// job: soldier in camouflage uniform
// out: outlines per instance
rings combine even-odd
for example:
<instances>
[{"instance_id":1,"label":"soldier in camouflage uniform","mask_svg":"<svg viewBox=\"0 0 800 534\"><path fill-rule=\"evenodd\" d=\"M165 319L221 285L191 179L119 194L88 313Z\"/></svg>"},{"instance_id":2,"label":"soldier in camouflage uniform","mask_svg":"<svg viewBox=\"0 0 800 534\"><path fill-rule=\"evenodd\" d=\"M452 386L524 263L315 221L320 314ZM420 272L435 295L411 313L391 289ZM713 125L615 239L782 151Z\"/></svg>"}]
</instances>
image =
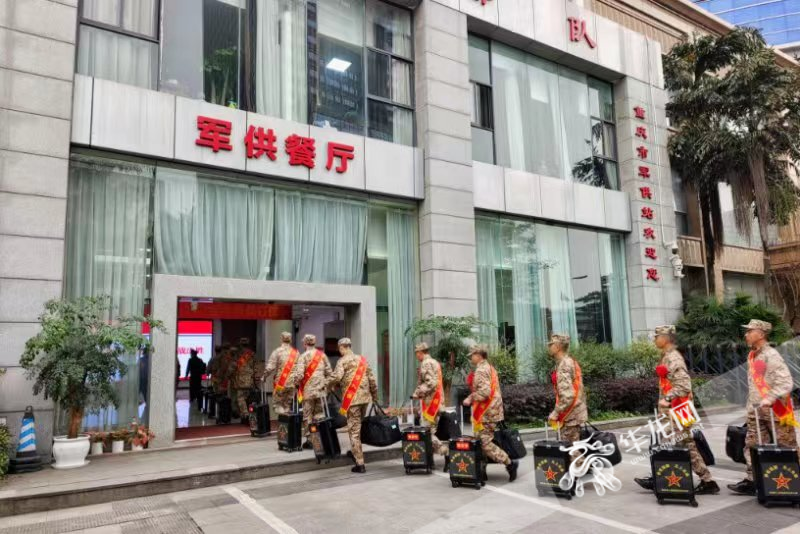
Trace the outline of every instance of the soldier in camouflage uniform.
<instances>
[{"instance_id":1,"label":"soldier in camouflage uniform","mask_svg":"<svg viewBox=\"0 0 800 534\"><path fill-rule=\"evenodd\" d=\"M672 425L672 415L670 411L674 400L685 398L692 399L692 384L683 355L676 349L675 325L656 326L654 343L662 355L656 370L659 377L659 391L658 412L660 417ZM713 479L711 474L696 446L690 427L674 428L674 432L676 436L674 443L679 446L687 448L689 452L692 469L698 476L702 482L695 488L695 494L719 494L719 487ZM645 489L653 489L654 483L652 477L634 480Z\"/></svg>"},{"instance_id":2,"label":"soldier in camouflage uniform","mask_svg":"<svg viewBox=\"0 0 800 534\"><path fill-rule=\"evenodd\" d=\"M790 394L793 388L793 381L790 371L782 357L768 342L767 338L772 329L771 323L759 320L752 320L742 327L746 329L745 339L751 350L748 360L748 379L749 389L747 411L747 433L745 439L746 478L738 483L729 485L729 489L740 494L755 495L750 448L758 444L756 417L756 409L758 409L762 444L771 443L770 434L770 411L776 422L775 433L778 446L797 449L798 444ZM762 383L764 389L761 391L755 379Z\"/></svg>"},{"instance_id":3,"label":"soldier in camouflage uniform","mask_svg":"<svg viewBox=\"0 0 800 534\"><path fill-rule=\"evenodd\" d=\"M292 381L299 392L302 388L302 401L305 439L304 448L312 448L309 438L309 426L313 420L323 419L324 413L324 405L327 395L327 383L333 371L326 353L316 350L316 339L314 335L306 334L303 339L305 351L299 358L294 367ZM316 367L307 379L305 379L306 371L318 355L319 359Z\"/></svg>"},{"instance_id":4,"label":"soldier in camouflage uniform","mask_svg":"<svg viewBox=\"0 0 800 534\"><path fill-rule=\"evenodd\" d=\"M511 460L506 452L496 445L493 441L497 424L504 420L503 402L496 370L488 363L488 347L484 345L475 345L470 350L471 361L475 368L472 383L472 393L462 402L466 406L473 406L473 425L476 431L476 435L480 439L483 453L489 459L495 462L504 464L509 474L509 481L513 482L516 478L519 464L517 460ZM479 421L475 419L476 410L488 400L489 404Z\"/></svg>"},{"instance_id":5,"label":"soldier in camouflage uniform","mask_svg":"<svg viewBox=\"0 0 800 534\"><path fill-rule=\"evenodd\" d=\"M557 402L555 407L548 417L550 424L555 428L560 428L562 440L573 442L580 440L580 427L587 422L588 416L585 393L580 366L567 352L570 344L570 336L563 334L553 334L548 344L548 352L555 361L555 369L551 377L556 394ZM580 452L574 451L572 456L578 456Z\"/></svg>"},{"instance_id":6,"label":"soldier in camouflage uniform","mask_svg":"<svg viewBox=\"0 0 800 534\"><path fill-rule=\"evenodd\" d=\"M281 345L272 352L269 358L262 377L262 382L265 382L269 376L275 375L275 383L276 383L285 366L292 350L296 350L291 345L291 334L284 331L281 335ZM291 380L291 373L289 378L286 382L284 389L281 391L273 390L273 404L276 414L280 415L291 411L295 393L294 384Z\"/></svg>"},{"instance_id":7,"label":"soldier in camouflage uniform","mask_svg":"<svg viewBox=\"0 0 800 534\"><path fill-rule=\"evenodd\" d=\"M367 406L370 401L377 405L378 399L378 391L376 379L371 369L368 365L366 371L351 401L346 413L347 419L347 430L351 444L351 451L347 454L356 462L351 471L358 473L366 473L360 435L363 418L366 414ZM351 340L347 338L341 338L338 343L339 351L342 356L328 382L329 387L340 386L343 392L343 408L348 401L347 391L351 384L361 361L361 357L353 353Z\"/></svg>"},{"instance_id":8,"label":"soldier in camouflage uniform","mask_svg":"<svg viewBox=\"0 0 800 534\"><path fill-rule=\"evenodd\" d=\"M247 399L255 384L254 379L255 353L249 348L249 339L243 337L239 343L232 375L232 383L235 393L235 397L239 415L243 424L249 424L248 413Z\"/></svg>"},{"instance_id":9,"label":"soldier in camouflage uniform","mask_svg":"<svg viewBox=\"0 0 800 534\"><path fill-rule=\"evenodd\" d=\"M417 386L412 396L415 399L421 399L426 406L430 405L436 393L442 387L441 364L431 356L428 344L423 342L415 346L415 356L419 362ZM443 443L434 435L439 421L440 413L444 407L445 400L442 390L439 411L434 417L433 421L428 420L420 413L421 425L432 427L432 444L434 452L446 456L445 462L449 463L447 457L449 452L447 443Z\"/></svg>"},{"instance_id":10,"label":"soldier in camouflage uniform","mask_svg":"<svg viewBox=\"0 0 800 534\"><path fill-rule=\"evenodd\" d=\"M235 364L235 359L234 348L228 343L223 344L220 359L218 366L219 386L218 394L224 396L231 397L231 393L230 389L231 385L231 378Z\"/></svg>"},{"instance_id":11,"label":"soldier in camouflage uniform","mask_svg":"<svg viewBox=\"0 0 800 534\"><path fill-rule=\"evenodd\" d=\"M214 350L214 354L207 366L207 372L210 376L210 380L209 380L213 393L218 393L220 388L220 378L219 374L222 357L222 346L217 345Z\"/></svg>"}]
</instances>

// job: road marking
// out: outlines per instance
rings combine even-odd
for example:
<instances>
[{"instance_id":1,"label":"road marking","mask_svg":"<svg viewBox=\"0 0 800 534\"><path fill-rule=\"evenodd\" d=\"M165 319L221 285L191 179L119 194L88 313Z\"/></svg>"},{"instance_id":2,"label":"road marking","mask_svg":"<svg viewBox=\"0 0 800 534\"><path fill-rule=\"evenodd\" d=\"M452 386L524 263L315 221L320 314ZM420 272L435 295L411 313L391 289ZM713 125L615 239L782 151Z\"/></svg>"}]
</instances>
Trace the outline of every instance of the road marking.
<instances>
[{"instance_id":1,"label":"road marking","mask_svg":"<svg viewBox=\"0 0 800 534\"><path fill-rule=\"evenodd\" d=\"M281 534L299 534L296 530L260 505L256 500L241 490L233 486L223 486L223 490L233 497L241 504L271 528Z\"/></svg>"},{"instance_id":2,"label":"road marking","mask_svg":"<svg viewBox=\"0 0 800 534\"><path fill-rule=\"evenodd\" d=\"M498 487L487 484L484 488L497 493L528 502L573 516L603 524L610 527L638 534L652 533L654 531L626 524L589 513L576 510L541 499L524 495ZM435 475L449 479L449 475L439 472L434 472Z\"/></svg>"}]
</instances>

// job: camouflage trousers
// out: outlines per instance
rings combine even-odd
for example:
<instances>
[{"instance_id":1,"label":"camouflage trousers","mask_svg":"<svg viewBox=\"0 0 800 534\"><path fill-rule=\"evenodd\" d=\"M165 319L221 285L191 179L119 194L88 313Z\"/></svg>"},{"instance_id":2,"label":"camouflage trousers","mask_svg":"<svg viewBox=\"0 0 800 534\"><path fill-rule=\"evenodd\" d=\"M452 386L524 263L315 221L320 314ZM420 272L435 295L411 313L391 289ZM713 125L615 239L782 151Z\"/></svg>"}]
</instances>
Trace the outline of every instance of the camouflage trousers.
<instances>
[{"instance_id":1,"label":"camouflage trousers","mask_svg":"<svg viewBox=\"0 0 800 534\"><path fill-rule=\"evenodd\" d=\"M433 422L428 422L425 418L421 416L421 425L424 427L431 427L431 434L433 453L445 456L449 455L449 443L442 443L435 435L439 420L440 415L437 414Z\"/></svg>"},{"instance_id":2,"label":"camouflage trousers","mask_svg":"<svg viewBox=\"0 0 800 534\"><path fill-rule=\"evenodd\" d=\"M273 408L277 416L278 415L287 413L291 411L295 393L295 389L286 389L286 388L281 391L273 390Z\"/></svg>"},{"instance_id":3,"label":"camouflage trousers","mask_svg":"<svg viewBox=\"0 0 800 534\"><path fill-rule=\"evenodd\" d=\"M491 422L483 422L483 429L477 432L477 436L480 440L483 453L486 458L494 462L509 465L511 461L507 453L494 443L494 433L496 429L497 423Z\"/></svg>"},{"instance_id":4,"label":"camouflage trousers","mask_svg":"<svg viewBox=\"0 0 800 534\"><path fill-rule=\"evenodd\" d=\"M712 475L706 464L698 450L692 434L691 427L680 430L676 429L677 434L684 436L683 438L675 441L675 445L688 448L692 470L702 481L707 482L712 480Z\"/></svg>"},{"instance_id":5,"label":"camouflage trousers","mask_svg":"<svg viewBox=\"0 0 800 534\"><path fill-rule=\"evenodd\" d=\"M309 438L309 425L315 420L322 419L324 414L323 404L326 399L322 397L320 398L304 398L302 403L303 409L304 434L307 441Z\"/></svg>"},{"instance_id":6,"label":"camouflage trousers","mask_svg":"<svg viewBox=\"0 0 800 534\"><path fill-rule=\"evenodd\" d=\"M364 459L361 440L361 433L362 421L366 414L367 408L366 404L351 406L347 411L347 424L346 426L351 445L351 451L357 465L364 465Z\"/></svg>"},{"instance_id":7,"label":"camouflage trousers","mask_svg":"<svg viewBox=\"0 0 800 534\"><path fill-rule=\"evenodd\" d=\"M247 404L247 399L248 395L251 390L250 388L235 388L235 396L237 407L238 407L239 417L243 417L247 416L249 412Z\"/></svg>"},{"instance_id":8,"label":"camouflage trousers","mask_svg":"<svg viewBox=\"0 0 800 534\"><path fill-rule=\"evenodd\" d=\"M753 481L752 464L750 450L751 447L758 445L759 441L757 431L756 418L754 410L749 410L747 414L747 431L745 439L745 444L744 455L746 463L746 479ZM795 426L779 425L776 420L775 431L777 435L777 444L782 447L794 448L797 449L798 445ZM761 433L761 443L766 444L773 443L771 436L771 429L769 409L761 408L759 411L759 422Z\"/></svg>"}]
</instances>

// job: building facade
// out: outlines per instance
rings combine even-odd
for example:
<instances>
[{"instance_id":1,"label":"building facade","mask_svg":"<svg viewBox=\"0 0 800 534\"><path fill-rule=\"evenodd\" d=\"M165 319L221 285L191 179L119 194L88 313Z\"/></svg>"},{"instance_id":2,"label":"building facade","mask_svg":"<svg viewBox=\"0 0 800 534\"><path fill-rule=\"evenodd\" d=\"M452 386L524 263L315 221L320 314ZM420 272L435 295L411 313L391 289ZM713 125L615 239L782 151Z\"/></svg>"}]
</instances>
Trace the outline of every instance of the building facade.
<instances>
[{"instance_id":1,"label":"building facade","mask_svg":"<svg viewBox=\"0 0 800 534\"><path fill-rule=\"evenodd\" d=\"M185 305L195 311L199 302L226 301L335 306L343 310L344 331L381 373L384 400L396 404L407 398L415 371L405 330L414 318L429 315L475 315L497 326L481 333L491 341L515 346L522 381L528 379L534 350L554 331L621 346L680 315L681 281L673 267L677 239L674 190L666 148L668 131L660 40L601 15L589 0L428 0L391 3L374 0L240 0L168 1L33 0L2 5L0 31L8 46L0 54L4 88L0 100L0 363L8 369L0 389L0 410L13 428L27 404L35 406L41 446L46 448L58 418L51 402L35 396L17 363L26 339L35 333L42 304L50 298L110 294L115 313L151 312L168 330L151 334L155 347L146 364L132 356L117 423L135 414L145 418L158 437L153 446L171 446L174 438L177 325ZM258 334L267 346L275 341L271 333Z\"/></svg>"},{"instance_id":2,"label":"building facade","mask_svg":"<svg viewBox=\"0 0 800 534\"><path fill-rule=\"evenodd\" d=\"M718 16L734 25L742 27L751 27L760 30L765 39L769 44L779 46L800 41L800 2L792 0L692 0L699 6Z\"/></svg>"}]
</instances>

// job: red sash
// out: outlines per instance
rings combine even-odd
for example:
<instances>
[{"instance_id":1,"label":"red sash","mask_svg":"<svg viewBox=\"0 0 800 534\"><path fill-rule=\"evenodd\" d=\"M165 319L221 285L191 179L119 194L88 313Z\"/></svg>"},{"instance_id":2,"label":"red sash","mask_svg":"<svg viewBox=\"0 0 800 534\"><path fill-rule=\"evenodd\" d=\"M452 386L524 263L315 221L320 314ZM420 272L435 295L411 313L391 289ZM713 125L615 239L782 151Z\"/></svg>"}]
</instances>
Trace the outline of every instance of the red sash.
<instances>
[{"instance_id":1,"label":"red sash","mask_svg":"<svg viewBox=\"0 0 800 534\"><path fill-rule=\"evenodd\" d=\"M440 362L436 362L437 366L438 382L436 391L432 398L431 403L426 405L424 398L422 401L422 416L432 424L439 412L443 395L443 385L441 367Z\"/></svg>"},{"instance_id":2,"label":"red sash","mask_svg":"<svg viewBox=\"0 0 800 534\"><path fill-rule=\"evenodd\" d=\"M483 417L493 400L499 388L498 378L496 370L490 366L491 374L491 383L489 396L483 401L475 402L472 411L472 420L474 431L482 431L484 427L482 423Z\"/></svg>"},{"instance_id":3,"label":"red sash","mask_svg":"<svg viewBox=\"0 0 800 534\"><path fill-rule=\"evenodd\" d=\"M283 368L281 373L275 383L274 386L275 391L279 392L284 390L288 379L290 375L295 363L298 356L298 350L293 348L290 351L289 356Z\"/></svg>"},{"instance_id":4,"label":"red sash","mask_svg":"<svg viewBox=\"0 0 800 534\"><path fill-rule=\"evenodd\" d=\"M360 355L360 360L357 368L352 380L347 388L341 405L340 412L342 415L346 415L356 395L367 369L367 359Z\"/></svg>"},{"instance_id":5,"label":"red sash","mask_svg":"<svg viewBox=\"0 0 800 534\"><path fill-rule=\"evenodd\" d=\"M564 412L558 415L557 420L553 421L551 419L551 428L558 429L566 418L574 408L578 401L579 397L580 389L582 378L582 372L578 363L573 360L575 368L575 376L573 380L573 384L574 396L572 402ZM555 392L556 406L559 404L559 396L557 384L557 371L551 376Z\"/></svg>"},{"instance_id":6,"label":"red sash","mask_svg":"<svg viewBox=\"0 0 800 534\"><path fill-rule=\"evenodd\" d=\"M319 350L316 350L314 356L309 364L306 369L298 391L298 398L299 402L303 402L303 394L304 388L308 381L314 373L322 359L323 352Z\"/></svg>"},{"instance_id":7,"label":"red sash","mask_svg":"<svg viewBox=\"0 0 800 534\"><path fill-rule=\"evenodd\" d=\"M658 365L656 368L656 373L659 378L659 389L662 396L666 396L671 391L673 387L670 380L668 378L668 368L664 365ZM671 404L673 408L684 403L692 398L692 394L682 397L676 397L672 399Z\"/></svg>"},{"instance_id":8,"label":"red sash","mask_svg":"<svg viewBox=\"0 0 800 534\"><path fill-rule=\"evenodd\" d=\"M750 351L748 358L749 373L758 392L762 399L768 394L770 387L767 383L765 378L766 368L766 362L755 359L756 351ZM786 426L800 426L795 419L793 411L793 404L789 395L786 400L776 399L772 406L772 410L777 417L780 424Z\"/></svg>"}]
</instances>

